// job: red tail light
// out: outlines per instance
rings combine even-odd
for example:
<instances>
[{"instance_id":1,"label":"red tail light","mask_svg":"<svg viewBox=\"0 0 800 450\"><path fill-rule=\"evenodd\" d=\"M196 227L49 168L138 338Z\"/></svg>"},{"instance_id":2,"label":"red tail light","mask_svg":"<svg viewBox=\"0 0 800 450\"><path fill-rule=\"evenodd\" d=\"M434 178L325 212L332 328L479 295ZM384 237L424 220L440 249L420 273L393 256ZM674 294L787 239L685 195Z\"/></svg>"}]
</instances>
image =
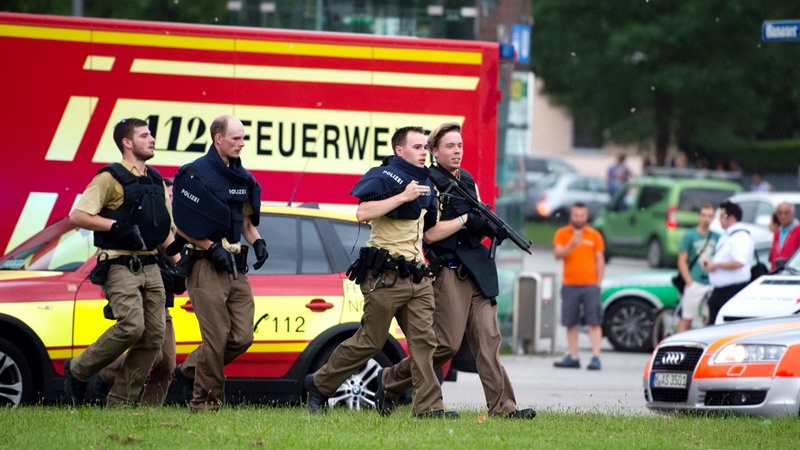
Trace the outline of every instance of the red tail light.
<instances>
[{"instance_id":1,"label":"red tail light","mask_svg":"<svg viewBox=\"0 0 800 450\"><path fill-rule=\"evenodd\" d=\"M546 197L545 195L541 195L538 199L537 204L537 212L543 217L549 217L551 213L551 212L546 202Z\"/></svg>"},{"instance_id":2,"label":"red tail light","mask_svg":"<svg viewBox=\"0 0 800 450\"><path fill-rule=\"evenodd\" d=\"M678 227L677 218L677 206L672 206L668 208L666 216L667 220L666 225L668 229L674 229Z\"/></svg>"}]
</instances>

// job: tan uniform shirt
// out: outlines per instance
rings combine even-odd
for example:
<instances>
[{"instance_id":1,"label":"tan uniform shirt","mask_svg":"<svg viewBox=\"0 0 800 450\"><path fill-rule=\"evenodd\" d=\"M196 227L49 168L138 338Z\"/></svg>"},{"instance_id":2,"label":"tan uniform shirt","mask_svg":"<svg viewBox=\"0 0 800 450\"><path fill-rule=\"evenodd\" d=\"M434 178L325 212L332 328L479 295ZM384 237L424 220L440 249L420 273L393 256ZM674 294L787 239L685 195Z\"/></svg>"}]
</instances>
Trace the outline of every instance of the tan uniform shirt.
<instances>
[{"instance_id":1,"label":"tan uniform shirt","mask_svg":"<svg viewBox=\"0 0 800 450\"><path fill-rule=\"evenodd\" d=\"M121 183L120 184L109 171L104 171L94 177L85 190L83 194L74 209L79 210L91 215L96 215L105 208L115 210L121 206L124 200L124 189ZM98 253L106 253L110 259L121 255L146 255L157 254L158 250L146 251L134 251L115 249L98 249ZM135 176L141 176L135 166L128 161L122 159L121 164ZM164 185L165 199L165 203L171 218L172 216L171 205L166 187ZM174 228L174 223L172 223L170 228Z\"/></svg>"},{"instance_id":2,"label":"tan uniform shirt","mask_svg":"<svg viewBox=\"0 0 800 450\"><path fill-rule=\"evenodd\" d=\"M395 258L403 255L407 261L423 261L422 241L424 221L423 217L428 210L423 209L419 219L413 220L407 220L393 219L385 216L375 219L370 222L372 230L370 237L366 244L367 246L378 247L388 250L391 256Z\"/></svg>"}]
</instances>

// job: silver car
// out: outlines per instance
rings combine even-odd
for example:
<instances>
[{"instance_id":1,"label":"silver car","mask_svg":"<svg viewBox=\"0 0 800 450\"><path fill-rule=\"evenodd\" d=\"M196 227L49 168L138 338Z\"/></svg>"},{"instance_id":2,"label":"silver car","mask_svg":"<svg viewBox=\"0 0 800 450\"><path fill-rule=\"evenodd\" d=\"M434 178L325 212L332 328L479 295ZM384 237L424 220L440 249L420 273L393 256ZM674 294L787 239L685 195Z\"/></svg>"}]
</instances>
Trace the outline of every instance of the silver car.
<instances>
[{"instance_id":1,"label":"silver car","mask_svg":"<svg viewBox=\"0 0 800 450\"><path fill-rule=\"evenodd\" d=\"M643 382L647 408L660 412L686 411L736 413L760 416L797 416L800 412L800 314L766 319L747 320L686 331L666 338L659 344L644 371Z\"/></svg>"},{"instance_id":2,"label":"silver car","mask_svg":"<svg viewBox=\"0 0 800 450\"><path fill-rule=\"evenodd\" d=\"M588 206L590 219L594 218L597 214L610 200L605 184L600 178L575 173L548 174L533 184L528 186L526 195L527 203L526 214L528 218L539 220L549 220L557 222L567 222L569 218L569 209L574 202L583 202Z\"/></svg>"}]
</instances>

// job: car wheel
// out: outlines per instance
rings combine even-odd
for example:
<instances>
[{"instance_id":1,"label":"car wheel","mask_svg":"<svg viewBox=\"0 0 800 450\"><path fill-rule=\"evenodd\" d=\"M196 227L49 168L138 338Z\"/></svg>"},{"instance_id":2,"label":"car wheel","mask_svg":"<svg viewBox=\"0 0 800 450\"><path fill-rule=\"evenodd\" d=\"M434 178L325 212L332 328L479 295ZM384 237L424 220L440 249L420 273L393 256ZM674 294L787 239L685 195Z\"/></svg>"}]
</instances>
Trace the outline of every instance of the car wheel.
<instances>
[{"instance_id":1,"label":"car wheel","mask_svg":"<svg viewBox=\"0 0 800 450\"><path fill-rule=\"evenodd\" d=\"M613 303L605 313L604 322L605 335L614 348L619 351L640 352L653 351L653 329L655 317L655 309L646 301L635 299L624 299Z\"/></svg>"},{"instance_id":2,"label":"car wheel","mask_svg":"<svg viewBox=\"0 0 800 450\"><path fill-rule=\"evenodd\" d=\"M562 208L558 208L550 217L550 222L558 224L564 224L569 222L570 215L569 210Z\"/></svg>"},{"instance_id":3,"label":"car wheel","mask_svg":"<svg viewBox=\"0 0 800 450\"><path fill-rule=\"evenodd\" d=\"M0 339L0 406L9 407L16 407L21 404L29 402L32 394L33 380L28 363L24 356L15 345L4 339Z\"/></svg>"},{"instance_id":4,"label":"car wheel","mask_svg":"<svg viewBox=\"0 0 800 450\"><path fill-rule=\"evenodd\" d=\"M659 240L654 238L648 243L647 256L647 261L650 267L654 268L658 268L664 265L664 256L663 248Z\"/></svg>"},{"instance_id":5,"label":"car wheel","mask_svg":"<svg viewBox=\"0 0 800 450\"><path fill-rule=\"evenodd\" d=\"M377 390L377 377L378 373L382 368L391 366L392 362L381 350L366 362L363 366L345 380L329 398L329 407L344 407L350 409L359 410L365 407L375 408L375 394ZM335 346L329 347L328 351L324 351L317 360L316 368L320 367L327 361Z\"/></svg>"}]
</instances>

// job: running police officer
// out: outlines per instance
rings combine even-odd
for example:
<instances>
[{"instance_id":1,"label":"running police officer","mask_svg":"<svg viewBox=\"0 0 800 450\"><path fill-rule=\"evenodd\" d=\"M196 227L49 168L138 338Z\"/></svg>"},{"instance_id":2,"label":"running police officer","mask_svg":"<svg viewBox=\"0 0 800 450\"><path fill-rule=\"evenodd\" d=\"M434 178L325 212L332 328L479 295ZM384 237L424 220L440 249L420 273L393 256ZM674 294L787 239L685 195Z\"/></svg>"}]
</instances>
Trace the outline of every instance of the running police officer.
<instances>
[{"instance_id":1,"label":"running police officer","mask_svg":"<svg viewBox=\"0 0 800 450\"><path fill-rule=\"evenodd\" d=\"M113 408L136 403L148 373L163 343L165 323L165 292L158 264L158 248L164 250L172 242L170 205L165 186L160 174L145 162L153 157L155 141L145 121L133 118L120 121L114 128L113 137L122 154L122 161L105 167L91 181L70 216L71 223L78 227L94 231L94 244L98 248L97 267L90 276L93 283L102 285L104 294L108 300L116 322L80 355L65 361L65 392L75 403L83 403L88 379L128 350L127 356L107 398L107 405Z\"/></svg>"},{"instance_id":2,"label":"running police officer","mask_svg":"<svg viewBox=\"0 0 800 450\"><path fill-rule=\"evenodd\" d=\"M256 227L259 223L261 188L255 179L242 165L240 153L244 145L245 131L241 121L231 115L223 115L213 121L210 128L212 143L206 155L180 168L174 179L174 214L176 227L180 236L188 241L185 252L190 259L190 272L185 283L199 323L202 342L175 371L176 377L187 386L193 386L193 394L189 405L194 411L217 410L224 399L224 367L248 349L253 342L254 301L251 287L246 272L247 247L239 243L242 236L253 246L257 261L253 266L257 271L268 258L267 248Z\"/></svg>"},{"instance_id":3,"label":"running police officer","mask_svg":"<svg viewBox=\"0 0 800 450\"><path fill-rule=\"evenodd\" d=\"M438 344L433 356L433 365L437 368L453 357L459 349L465 334L476 363L490 415L511 418L533 419L537 413L532 409L518 410L509 378L499 360L499 351L502 339L497 322L497 304L495 298L499 293L497 271L494 261L489 257L489 251L481 242L484 236L495 237L497 233L487 220L474 212L467 200L455 196L440 196L440 214L438 222L424 233L426 255L436 276L433 284L435 299L435 311L433 325ZM466 170L460 168L463 155L461 127L458 123L450 122L441 125L429 135L429 145L436 161L430 172L430 177L439 193L445 193L453 182L458 183L465 191L479 200L477 187L473 178ZM377 410L383 415L391 415L396 399L411 386L411 361L407 358L397 364L380 372L376 402Z\"/></svg>"},{"instance_id":4,"label":"running police officer","mask_svg":"<svg viewBox=\"0 0 800 450\"><path fill-rule=\"evenodd\" d=\"M384 346L392 318L396 317L408 340L414 389L412 410L415 417L459 417L456 412L444 411L441 389L431 362L436 343L433 327L434 297L428 270L423 262L422 235L426 223L431 227L435 222L435 200L431 194L429 171L424 165L427 159L426 140L421 127L405 127L397 130L391 140L395 155L386 159L383 166L372 168L360 179L350 193L360 199L356 215L359 222L371 222L371 234L358 259L348 270L351 279L360 285L364 298L363 314L360 327L352 337L342 343L334 350L326 364L305 379L305 387L308 393L308 408L312 414L324 412L328 399L349 376L362 366Z\"/></svg>"}]
</instances>

